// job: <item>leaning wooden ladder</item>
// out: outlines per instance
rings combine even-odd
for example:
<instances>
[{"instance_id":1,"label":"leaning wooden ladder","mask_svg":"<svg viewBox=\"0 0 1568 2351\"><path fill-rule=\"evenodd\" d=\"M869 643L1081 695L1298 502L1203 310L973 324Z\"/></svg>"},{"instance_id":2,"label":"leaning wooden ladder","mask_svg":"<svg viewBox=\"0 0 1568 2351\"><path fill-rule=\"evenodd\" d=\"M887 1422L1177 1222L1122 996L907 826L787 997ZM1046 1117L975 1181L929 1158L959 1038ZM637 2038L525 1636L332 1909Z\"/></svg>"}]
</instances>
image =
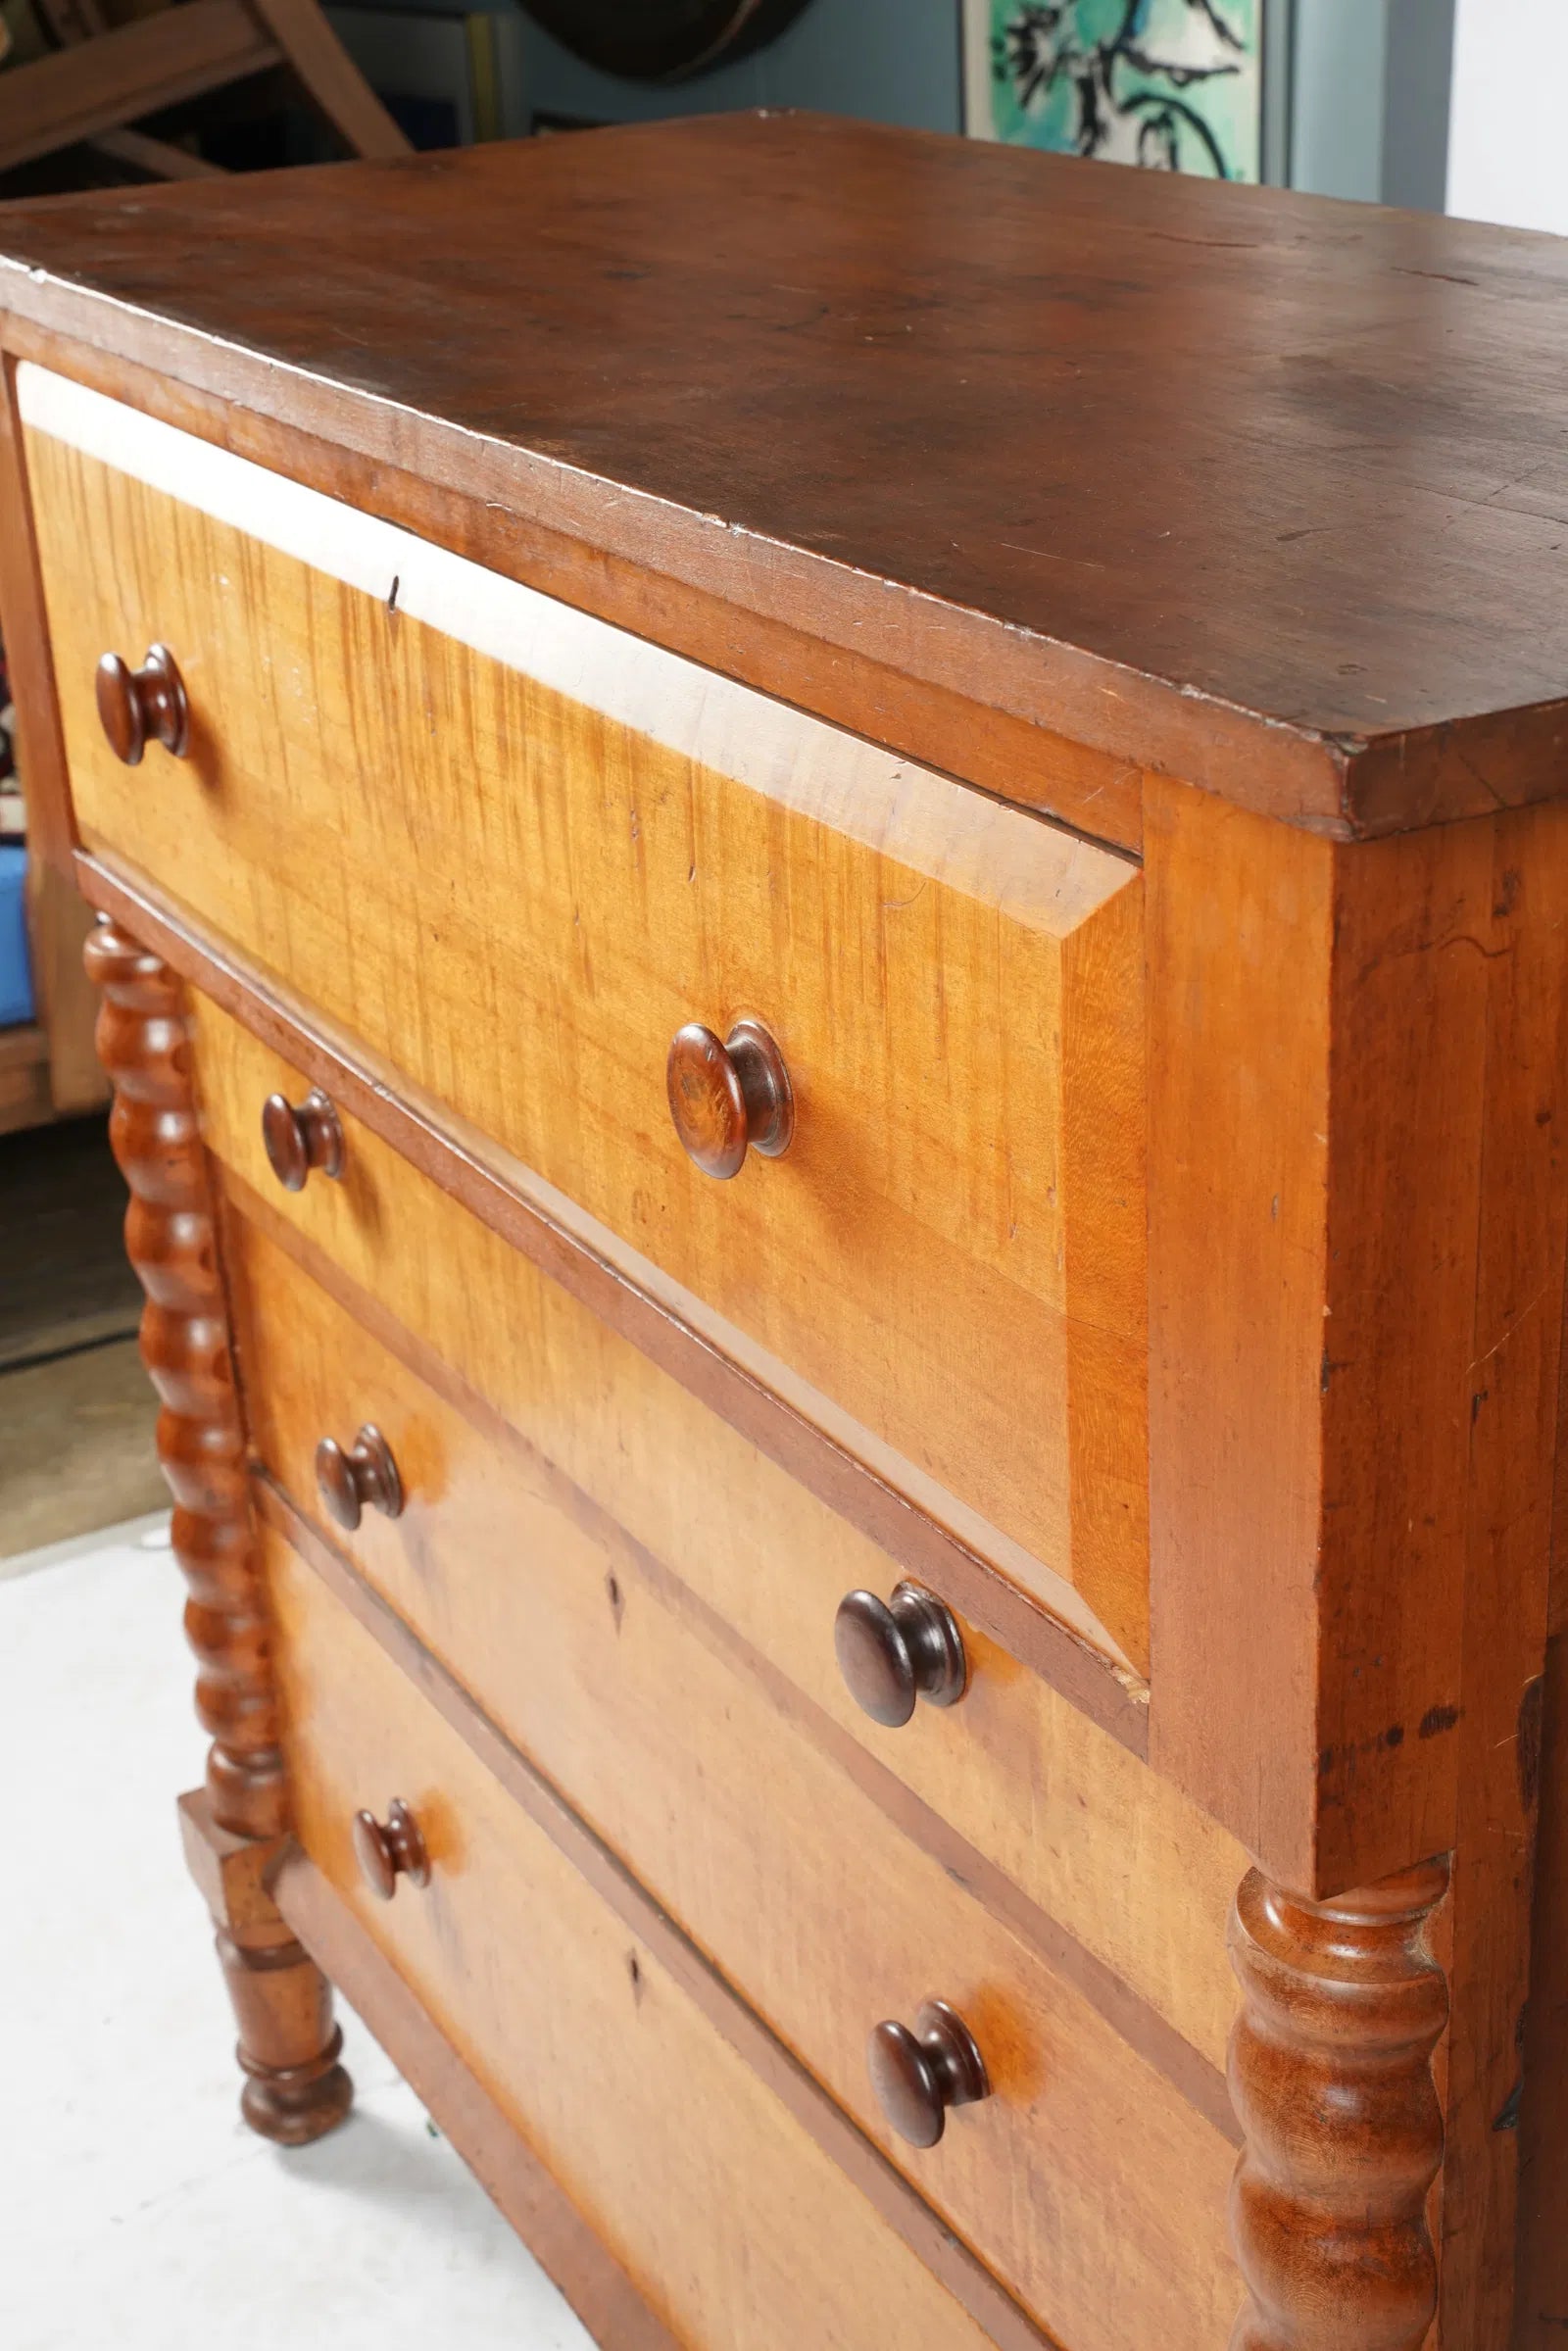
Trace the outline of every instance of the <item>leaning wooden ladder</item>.
<instances>
[{"instance_id":1,"label":"leaning wooden ladder","mask_svg":"<svg viewBox=\"0 0 1568 2351\"><path fill-rule=\"evenodd\" d=\"M108 25L97 0L41 0L41 13L61 49L0 73L0 172L75 143L88 143L158 177L180 177L213 174L219 167L131 126L145 117L277 66L287 67L356 156L390 157L410 152L410 143L364 79L314 0L188 0L120 26Z\"/></svg>"}]
</instances>

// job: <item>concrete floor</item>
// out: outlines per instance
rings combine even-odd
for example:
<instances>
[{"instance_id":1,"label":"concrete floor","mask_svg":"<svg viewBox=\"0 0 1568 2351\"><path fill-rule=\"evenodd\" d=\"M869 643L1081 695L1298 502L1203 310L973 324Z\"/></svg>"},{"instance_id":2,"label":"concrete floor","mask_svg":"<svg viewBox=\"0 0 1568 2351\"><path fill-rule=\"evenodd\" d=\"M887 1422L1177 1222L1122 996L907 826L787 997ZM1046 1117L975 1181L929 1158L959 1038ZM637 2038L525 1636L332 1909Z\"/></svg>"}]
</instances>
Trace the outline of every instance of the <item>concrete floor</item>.
<instances>
[{"instance_id":1,"label":"concrete floor","mask_svg":"<svg viewBox=\"0 0 1568 2351\"><path fill-rule=\"evenodd\" d=\"M268 2351L591 2351L590 2339L355 2019L343 2018L358 2100L349 2124L314 2148L284 2152L261 2142L239 2123L231 2025L202 1906L183 1872L172 1798L200 1779L203 1741L190 1712L191 1667L179 1634L181 1588L161 1515L0 1566L0 1784L10 1791L4 1898L0 1903L0 2013L7 2021L6 2113L0 2128L0 2342L9 2351L207 2351L221 2343Z\"/></svg>"},{"instance_id":2,"label":"concrete floor","mask_svg":"<svg viewBox=\"0 0 1568 2351\"><path fill-rule=\"evenodd\" d=\"M14 1556L163 1507L168 1495L156 1454L157 1397L143 1366L134 1336L0 1370L0 1566Z\"/></svg>"},{"instance_id":3,"label":"concrete floor","mask_svg":"<svg viewBox=\"0 0 1568 2351\"><path fill-rule=\"evenodd\" d=\"M160 1508L168 1499L155 1458L156 1396L140 1363L135 1339L141 1304L139 1285L124 1257L122 1230L127 1199L101 1116L0 1136L0 1231L6 1250L0 1280L0 1560Z\"/></svg>"}]
</instances>

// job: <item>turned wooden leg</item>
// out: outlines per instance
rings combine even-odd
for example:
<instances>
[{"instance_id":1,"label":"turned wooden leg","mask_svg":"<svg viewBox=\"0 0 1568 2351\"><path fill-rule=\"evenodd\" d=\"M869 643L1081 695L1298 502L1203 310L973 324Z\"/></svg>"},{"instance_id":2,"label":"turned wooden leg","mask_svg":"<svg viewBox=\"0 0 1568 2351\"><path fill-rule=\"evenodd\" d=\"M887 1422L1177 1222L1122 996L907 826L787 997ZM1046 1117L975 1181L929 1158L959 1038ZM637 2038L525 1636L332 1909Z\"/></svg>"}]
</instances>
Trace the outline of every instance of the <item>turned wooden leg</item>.
<instances>
[{"instance_id":1,"label":"turned wooden leg","mask_svg":"<svg viewBox=\"0 0 1568 2351\"><path fill-rule=\"evenodd\" d=\"M270 1872L288 1842L285 1838L259 1839L236 1836L214 1821L209 1793L204 1788L181 1798L179 1806L187 1862L213 1916L220 1958L239 2027L238 2060L246 2079L241 2097L242 2112L254 2131L278 2142L297 2145L320 2136L347 2114L353 2097L349 2077L340 2064L341 2034L333 2025L330 1987L280 1916L270 1896Z\"/></svg>"},{"instance_id":2,"label":"turned wooden leg","mask_svg":"<svg viewBox=\"0 0 1568 2351\"><path fill-rule=\"evenodd\" d=\"M1242 1884L1233 1916L1230 1952L1246 1999L1231 2040L1230 2087L1247 2141L1233 2184L1231 2230L1250 2298L1232 2338L1232 2351L1420 2351L1436 2310L1438 2274L1426 2204L1443 2157L1443 2120L1430 2061L1447 2020L1447 1981L1426 1946L1426 1930L1447 1887L1447 1863L1441 1861L1323 1904L1282 1893L1254 1870Z\"/></svg>"},{"instance_id":3,"label":"turned wooden leg","mask_svg":"<svg viewBox=\"0 0 1568 2351\"><path fill-rule=\"evenodd\" d=\"M325 1982L283 1925L265 1892L265 1868L286 1833L286 1793L270 1662L269 1632L251 1521L245 1457L205 1161L193 1098L191 1043L179 981L167 965L113 926L103 925L86 942L86 969L103 994L96 1034L99 1054L115 1088L110 1140L131 1195L126 1223L126 1249L146 1294L140 1348L163 1404L157 1433L161 1461L174 1500L172 1543L190 1590L184 1624L198 1661L197 1712L212 1740L196 1837L217 1840L211 1869L192 1848L192 1817L187 1810L187 1844L219 1930L219 1948L238 2020L245 2118L265 2135L294 2144L318 2136L343 2118L351 2098Z\"/></svg>"}]
</instances>

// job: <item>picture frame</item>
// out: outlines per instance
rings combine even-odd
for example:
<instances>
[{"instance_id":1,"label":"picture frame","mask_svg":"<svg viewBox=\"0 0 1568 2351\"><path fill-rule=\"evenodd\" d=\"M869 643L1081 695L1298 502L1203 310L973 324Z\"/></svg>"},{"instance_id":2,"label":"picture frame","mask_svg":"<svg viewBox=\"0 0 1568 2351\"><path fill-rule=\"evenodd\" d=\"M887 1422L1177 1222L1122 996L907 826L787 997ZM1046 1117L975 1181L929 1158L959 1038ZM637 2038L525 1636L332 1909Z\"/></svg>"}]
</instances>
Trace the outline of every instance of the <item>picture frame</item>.
<instances>
[{"instance_id":1,"label":"picture frame","mask_svg":"<svg viewBox=\"0 0 1568 2351\"><path fill-rule=\"evenodd\" d=\"M970 135L1106 160L1245 181L1278 177L1274 149L1286 49L1286 13L1277 0L963 0L965 126Z\"/></svg>"}]
</instances>

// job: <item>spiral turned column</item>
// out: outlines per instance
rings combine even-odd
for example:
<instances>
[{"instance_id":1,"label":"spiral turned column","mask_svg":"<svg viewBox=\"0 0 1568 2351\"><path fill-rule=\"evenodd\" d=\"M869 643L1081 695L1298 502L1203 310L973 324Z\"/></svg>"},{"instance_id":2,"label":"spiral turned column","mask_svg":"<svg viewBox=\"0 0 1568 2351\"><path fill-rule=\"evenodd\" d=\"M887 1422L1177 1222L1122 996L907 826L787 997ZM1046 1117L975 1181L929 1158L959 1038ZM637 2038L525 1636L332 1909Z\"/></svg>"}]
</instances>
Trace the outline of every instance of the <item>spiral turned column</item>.
<instances>
[{"instance_id":1,"label":"spiral turned column","mask_svg":"<svg viewBox=\"0 0 1568 2351\"><path fill-rule=\"evenodd\" d=\"M286 1791L270 1660L269 1626L250 1515L244 1442L232 1370L226 1312L192 1082L192 1046L179 980L166 964L114 925L100 924L85 944L86 970L101 992L96 1047L115 1091L110 1139L130 1193L125 1228L127 1253L146 1294L140 1350L161 1400L157 1447L173 1499L172 1546L189 1588L184 1626L198 1662L197 1713L211 1739L201 1818L225 1866L235 1838L250 1846L280 1837L287 1827ZM230 1916L221 1893L225 1867L215 1865L215 1925L240 2026L245 2116L262 2134L295 2143L318 2136L346 2113L351 2093L324 1982L274 1911L249 1897L243 1918Z\"/></svg>"},{"instance_id":2,"label":"spiral turned column","mask_svg":"<svg viewBox=\"0 0 1568 2351\"><path fill-rule=\"evenodd\" d=\"M1446 1979L1427 1947L1428 1923L1448 1887L1447 1863L1440 1860L1373 1887L1318 1904L1282 1892L1254 1871L1242 1883L1231 1925L1231 1958L1246 1999L1230 2043L1230 2083L1246 2141L1232 2189L1232 2232L1251 2304L1237 2323L1230 2351L1420 2351L1437 2307L1437 2258L1427 2220L1427 2198L1443 2160L1443 2121L1431 2061L1449 2012Z\"/></svg>"}]
</instances>

